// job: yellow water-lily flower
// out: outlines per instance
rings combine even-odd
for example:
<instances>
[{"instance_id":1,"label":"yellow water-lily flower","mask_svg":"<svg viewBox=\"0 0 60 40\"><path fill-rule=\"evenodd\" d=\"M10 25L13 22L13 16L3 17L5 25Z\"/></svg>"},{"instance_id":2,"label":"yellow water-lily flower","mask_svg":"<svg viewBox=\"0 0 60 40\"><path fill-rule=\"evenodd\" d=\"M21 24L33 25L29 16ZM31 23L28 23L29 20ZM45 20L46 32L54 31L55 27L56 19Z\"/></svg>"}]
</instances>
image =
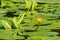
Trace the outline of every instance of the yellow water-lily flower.
<instances>
[{"instance_id":1,"label":"yellow water-lily flower","mask_svg":"<svg viewBox=\"0 0 60 40\"><path fill-rule=\"evenodd\" d=\"M43 21L43 18L37 18L36 20L39 22Z\"/></svg>"}]
</instances>

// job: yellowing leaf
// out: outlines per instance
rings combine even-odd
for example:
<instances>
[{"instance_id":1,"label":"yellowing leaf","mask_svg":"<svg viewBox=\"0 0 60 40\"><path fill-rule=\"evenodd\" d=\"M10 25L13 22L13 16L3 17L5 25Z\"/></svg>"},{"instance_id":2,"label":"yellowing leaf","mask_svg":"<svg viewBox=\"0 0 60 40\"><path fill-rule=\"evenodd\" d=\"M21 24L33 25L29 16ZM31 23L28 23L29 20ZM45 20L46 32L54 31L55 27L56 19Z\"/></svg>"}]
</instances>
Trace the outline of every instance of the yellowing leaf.
<instances>
[{"instance_id":1,"label":"yellowing leaf","mask_svg":"<svg viewBox=\"0 0 60 40\"><path fill-rule=\"evenodd\" d=\"M6 5L6 3L2 1L1 2L1 7L7 6Z\"/></svg>"},{"instance_id":2,"label":"yellowing leaf","mask_svg":"<svg viewBox=\"0 0 60 40\"><path fill-rule=\"evenodd\" d=\"M37 8L38 3L37 5L37 2L33 2L32 7L32 12L36 6Z\"/></svg>"},{"instance_id":3,"label":"yellowing leaf","mask_svg":"<svg viewBox=\"0 0 60 40\"><path fill-rule=\"evenodd\" d=\"M31 2L29 1L27 2L26 3L26 8L30 8L31 6Z\"/></svg>"},{"instance_id":4,"label":"yellowing leaf","mask_svg":"<svg viewBox=\"0 0 60 40\"><path fill-rule=\"evenodd\" d=\"M37 5L37 2L33 2L34 7L37 7L38 3Z\"/></svg>"}]
</instances>

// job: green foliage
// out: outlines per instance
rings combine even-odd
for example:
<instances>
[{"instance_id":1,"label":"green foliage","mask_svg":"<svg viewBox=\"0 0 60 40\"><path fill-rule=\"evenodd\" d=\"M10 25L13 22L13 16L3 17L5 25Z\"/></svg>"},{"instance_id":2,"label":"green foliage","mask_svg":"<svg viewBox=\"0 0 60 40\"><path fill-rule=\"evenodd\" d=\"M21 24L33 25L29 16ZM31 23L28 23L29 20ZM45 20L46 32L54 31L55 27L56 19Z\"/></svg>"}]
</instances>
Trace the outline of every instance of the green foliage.
<instances>
[{"instance_id":1,"label":"green foliage","mask_svg":"<svg viewBox=\"0 0 60 40\"><path fill-rule=\"evenodd\" d=\"M60 28L60 1L58 0L0 0L0 4L1 2L0 7L0 40L2 39L3 40L60 40L60 35L59 37L60 31L59 32Z\"/></svg>"}]
</instances>

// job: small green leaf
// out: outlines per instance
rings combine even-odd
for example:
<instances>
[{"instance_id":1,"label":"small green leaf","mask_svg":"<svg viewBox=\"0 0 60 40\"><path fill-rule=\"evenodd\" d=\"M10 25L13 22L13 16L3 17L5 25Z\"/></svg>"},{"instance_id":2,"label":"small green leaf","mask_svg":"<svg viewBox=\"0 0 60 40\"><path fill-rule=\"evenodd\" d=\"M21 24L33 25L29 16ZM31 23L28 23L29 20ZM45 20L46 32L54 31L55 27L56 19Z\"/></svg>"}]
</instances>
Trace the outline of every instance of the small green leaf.
<instances>
[{"instance_id":1,"label":"small green leaf","mask_svg":"<svg viewBox=\"0 0 60 40\"><path fill-rule=\"evenodd\" d=\"M27 12L23 13L22 15L17 22L17 25L19 25L22 21L24 17L24 16L26 13Z\"/></svg>"},{"instance_id":2,"label":"small green leaf","mask_svg":"<svg viewBox=\"0 0 60 40\"><path fill-rule=\"evenodd\" d=\"M7 21L3 20L2 21L1 20L2 24L6 30L9 29L11 29L11 27Z\"/></svg>"},{"instance_id":3,"label":"small green leaf","mask_svg":"<svg viewBox=\"0 0 60 40\"><path fill-rule=\"evenodd\" d=\"M17 28L17 20L15 16L13 19L14 26Z\"/></svg>"}]
</instances>

